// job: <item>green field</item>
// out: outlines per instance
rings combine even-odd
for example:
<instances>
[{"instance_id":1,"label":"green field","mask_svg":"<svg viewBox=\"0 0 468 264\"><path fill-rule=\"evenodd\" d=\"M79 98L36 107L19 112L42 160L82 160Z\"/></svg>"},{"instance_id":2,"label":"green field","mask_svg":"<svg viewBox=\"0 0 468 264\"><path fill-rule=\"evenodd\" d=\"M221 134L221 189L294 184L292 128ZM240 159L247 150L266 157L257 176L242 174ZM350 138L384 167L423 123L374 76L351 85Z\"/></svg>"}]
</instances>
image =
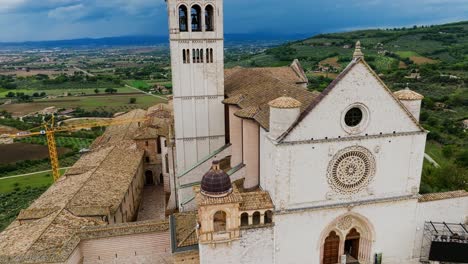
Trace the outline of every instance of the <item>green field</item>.
<instances>
[{"instance_id":1,"label":"green field","mask_svg":"<svg viewBox=\"0 0 468 264\"><path fill-rule=\"evenodd\" d=\"M144 90L146 90L152 87L151 86L151 85L146 82L147 81L139 80L136 80L132 81L128 81L129 85L136 88Z\"/></svg>"},{"instance_id":2,"label":"green field","mask_svg":"<svg viewBox=\"0 0 468 264\"><path fill-rule=\"evenodd\" d=\"M56 141L57 147L63 147L70 148L76 151L78 150L78 151L84 148L88 148L94 140L92 139L83 138L67 137L55 137ZM34 137L28 137L17 140L18 142L34 144L47 145L47 141L45 137L43 136L36 136Z\"/></svg>"},{"instance_id":3,"label":"green field","mask_svg":"<svg viewBox=\"0 0 468 264\"><path fill-rule=\"evenodd\" d=\"M23 176L14 178L8 178L4 179L0 178L0 193L7 193L15 191L15 189L24 189L31 188L46 187L50 186L53 182L52 172L44 172L42 173L32 174L27 176ZM65 173L65 169L60 170L61 174Z\"/></svg>"},{"instance_id":4,"label":"green field","mask_svg":"<svg viewBox=\"0 0 468 264\"><path fill-rule=\"evenodd\" d=\"M20 168L10 172L0 172L0 185L1 183L1 178L4 177L19 175L33 173L40 171L44 171L49 170L51 169L51 165L49 161L50 160L44 160L37 164ZM69 167L73 165L79 158L79 157L80 156L77 155L73 156L59 159L60 168L61 167Z\"/></svg>"},{"instance_id":5,"label":"green field","mask_svg":"<svg viewBox=\"0 0 468 264\"><path fill-rule=\"evenodd\" d=\"M398 54L400 57L405 58L409 58L413 56L420 56L419 54L413 51L398 51L394 53Z\"/></svg>"}]
</instances>

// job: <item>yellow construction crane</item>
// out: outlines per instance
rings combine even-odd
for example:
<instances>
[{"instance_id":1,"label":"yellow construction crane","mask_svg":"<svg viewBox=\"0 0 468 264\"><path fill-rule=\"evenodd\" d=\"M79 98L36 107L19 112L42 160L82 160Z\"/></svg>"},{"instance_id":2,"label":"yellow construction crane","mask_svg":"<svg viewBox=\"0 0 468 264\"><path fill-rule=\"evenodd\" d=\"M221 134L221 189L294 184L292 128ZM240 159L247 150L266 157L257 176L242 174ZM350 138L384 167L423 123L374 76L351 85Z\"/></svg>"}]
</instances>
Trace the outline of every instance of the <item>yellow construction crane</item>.
<instances>
[{"instance_id":1,"label":"yellow construction crane","mask_svg":"<svg viewBox=\"0 0 468 264\"><path fill-rule=\"evenodd\" d=\"M76 131L84 129L88 129L96 127L103 127L126 124L131 123L140 123L148 120L148 118L118 119L102 120L86 123L82 123L77 125L67 126L60 127L55 125L55 119L53 115L51 120L43 123L43 129L38 132L33 132L25 131L14 134L7 135L11 138L21 138L41 135L45 135L47 139L48 150L52 171L54 181L56 181L60 178L58 154L57 150L55 137L55 133L60 132L67 132Z\"/></svg>"}]
</instances>

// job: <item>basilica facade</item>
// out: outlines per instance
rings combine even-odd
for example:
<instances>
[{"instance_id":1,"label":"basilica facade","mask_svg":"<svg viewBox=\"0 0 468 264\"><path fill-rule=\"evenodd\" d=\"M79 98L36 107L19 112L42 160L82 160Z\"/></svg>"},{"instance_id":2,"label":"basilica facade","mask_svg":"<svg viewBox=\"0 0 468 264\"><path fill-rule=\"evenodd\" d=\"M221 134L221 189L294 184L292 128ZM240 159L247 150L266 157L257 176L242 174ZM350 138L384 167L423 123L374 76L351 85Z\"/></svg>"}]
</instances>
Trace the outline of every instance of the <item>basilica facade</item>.
<instances>
[{"instance_id":1,"label":"basilica facade","mask_svg":"<svg viewBox=\"0 0 468 264\"><path fill-rule=\"evenodd\" d=\"M419 123L422 95L408 89L393 93L366 62L360 42L356 43L353 59L342 73L321 93L306 91L307 77L297 59L289 67L269 68L236 68L223 70L223 1L184 1L168 0L172 66L174 74L175 125L177 161L174 181L176 201L173 207L186 212L195 212L197 237L191 245L198 245L199 263L418 263L422 258L423 230L426 222L467 223L468 199L465 191L422 196L419 192L427 132Z\"/></svg>"}]
</instances>

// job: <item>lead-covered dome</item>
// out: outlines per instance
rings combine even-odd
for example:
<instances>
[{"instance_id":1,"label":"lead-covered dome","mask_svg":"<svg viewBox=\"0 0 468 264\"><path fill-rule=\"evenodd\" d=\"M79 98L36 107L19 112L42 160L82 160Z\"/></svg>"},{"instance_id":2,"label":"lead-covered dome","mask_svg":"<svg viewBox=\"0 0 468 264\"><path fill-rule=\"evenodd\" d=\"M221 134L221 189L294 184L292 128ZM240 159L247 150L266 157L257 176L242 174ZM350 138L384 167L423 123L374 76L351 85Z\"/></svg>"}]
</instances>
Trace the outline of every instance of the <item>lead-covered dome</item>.
<instances>
[{"instance_id":1,"label":"lead-covered dome","mask_svg":"<svg viewBox=\"0 0 468 264\"><path fill-rule=\"evenodd\" d=\"M232 186L230 178L220 167L220 161L213 161L212 168L203 176L201 184L201 193L207 196L214 197L224 197L232 192Z\"/></svg>"}]
</instances>

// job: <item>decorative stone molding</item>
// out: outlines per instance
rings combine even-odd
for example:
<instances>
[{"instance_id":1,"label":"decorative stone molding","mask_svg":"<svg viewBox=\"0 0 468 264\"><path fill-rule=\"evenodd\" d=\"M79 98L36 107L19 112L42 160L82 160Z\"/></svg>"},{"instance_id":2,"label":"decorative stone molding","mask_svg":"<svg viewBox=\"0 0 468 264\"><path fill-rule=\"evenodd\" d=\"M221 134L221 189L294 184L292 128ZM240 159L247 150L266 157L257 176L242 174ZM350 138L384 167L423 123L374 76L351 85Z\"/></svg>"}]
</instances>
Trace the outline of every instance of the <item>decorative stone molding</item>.
<instances>
[{"instance_id":1,"label":"decorative stone molding","mask_svg":"<svg viewBox=\"0 0 468 264\"><path fill-rule=\"evenodd\" d=\"M340 219L337 224L337 228L344 231L345 230L347 230L351 228L353 224L353 220L351 216L348 215Z\"/></svg>"},{"instance_id":2,"label":"decorative stone molding","mask_svg":"<svg viewBox=\"0 0 468 264\"><path fill-rule=\"evenodd\" d=\"M330 162L328 168L328 183L335 192L346 195L355 194L366 188L372 180L375 174L376 169L375 160L371 152L364 147L356 146L346 148L338 152Z\"/></svg>"}]
</instances>

